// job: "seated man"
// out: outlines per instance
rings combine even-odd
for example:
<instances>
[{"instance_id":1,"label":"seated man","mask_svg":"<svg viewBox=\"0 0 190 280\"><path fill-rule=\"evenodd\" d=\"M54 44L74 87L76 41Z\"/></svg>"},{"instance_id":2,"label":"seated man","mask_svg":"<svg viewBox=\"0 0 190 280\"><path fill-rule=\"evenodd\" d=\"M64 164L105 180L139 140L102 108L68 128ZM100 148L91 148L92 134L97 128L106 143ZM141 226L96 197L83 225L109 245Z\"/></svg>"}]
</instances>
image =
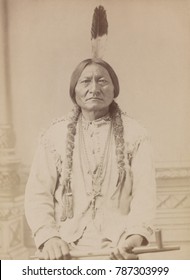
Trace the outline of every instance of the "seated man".
<instances>
[{"instance_id":1,"label":"seated man","mask_svg":"<svg viewBox=\"0 0 190 280\"><path fill-rule=\"evenodd\" d=\"M91 252L98 249L110 249L109 259L135 259L139 257L131 252L134 247L147 244L152 231L152 221L155 211L155 184L153 163L150 142L145 129L136 121L121 111L115 100L119 93L119 83L116 73L108 63L101 59L86 59L76 67L71 78L70 89L70 95L75 105L70 115L55 122L51 126L41 138L34 160L26 189L25 203L26 215L29 225L32 230L36 246L41 251L39 257L43 259L69 259L71 249L83 251L87 250Z\"/></svg>"}]
</instances>

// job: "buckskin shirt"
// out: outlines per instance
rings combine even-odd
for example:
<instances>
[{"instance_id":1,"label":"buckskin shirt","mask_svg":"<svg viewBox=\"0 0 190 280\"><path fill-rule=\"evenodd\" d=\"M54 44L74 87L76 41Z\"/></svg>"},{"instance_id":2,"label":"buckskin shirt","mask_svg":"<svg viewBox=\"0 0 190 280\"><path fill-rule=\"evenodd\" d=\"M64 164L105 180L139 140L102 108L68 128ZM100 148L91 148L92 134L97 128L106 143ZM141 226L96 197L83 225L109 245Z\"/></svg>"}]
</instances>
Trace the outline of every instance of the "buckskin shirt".
<instances>
[{"instance_id":1,"label":"buckskin shirt","mask_svg":"<svg viewBox=\"0 0 190 280\"><path fill-rule=\"evenodd\" d=\"M124 186L120 189L117 189L118 173L116 156L115 151L115 141L111 125L111 117L107 116L91 122L84 120L82 116L78 122L74 144L73 163L72 170L71 185L73 196L73 209L74 213L73 218L61 221L62 203L62 188L60 180L60 170L64 169L65 161L65 151L68 119L66 118L54 122L41 138L32 166L26 189L25 203L26 217L33 234L37 248L38 248L46 241L52 237L58 236L70 244L86 245L90 246L92 238L96 243L95 249L102 248L104 242L108 240L111 247L116 246L123 233L127 236L134 234L140 234L148 241L152 231L152 222L155 212L155 178L150 140L145 129L136 121L123 113L121 114L124 128L125 152L125 161L127 174ZM97 197L95 208L95 217L92 218L91 196L92 182L92 178L89 169L95 170L97 164L101 159L103 163L101 194ZM81 143L81 132L83 136L84 143ZM92 242L92 249L95 243ZM85 151L88 156L85 156Z\"/></svg>"}]
</instances>

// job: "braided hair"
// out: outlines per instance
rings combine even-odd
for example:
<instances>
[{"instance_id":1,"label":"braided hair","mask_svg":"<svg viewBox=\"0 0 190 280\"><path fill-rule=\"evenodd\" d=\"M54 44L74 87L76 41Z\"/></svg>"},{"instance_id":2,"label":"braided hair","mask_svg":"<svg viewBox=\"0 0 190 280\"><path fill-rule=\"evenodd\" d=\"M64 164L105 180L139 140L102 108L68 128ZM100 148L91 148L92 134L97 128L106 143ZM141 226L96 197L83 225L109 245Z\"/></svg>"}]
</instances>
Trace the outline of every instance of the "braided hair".
<instances>
[{"instance_id":1,"label":"braided hair","mask_svg":"<svg viewBox=\"0 0 190 280\"><path fill-rule=\"evenodd\" d=\"M63 189L62 197L63 203L62 208L63 208L61 220L63 221L67 219L73 217L73 202L71 184L71 179L73 159L73 153L75 145L76 128L81 110L81 108L76 104L73 109L71 113L67 127L66 147L66 151L65 155L66 155L65 167L63 170L62 178L63 182L62 181ZM115 101L112 101L110 108L110 115L113 126L113 130L116 148L116 154L118 173L118 178L117 187L119 188L123 186L125 180L126 174L124 148L125 147L124 142L124 133L123 122L121 116L122 113L118 105Z\"/></svg>"}]
</instances>

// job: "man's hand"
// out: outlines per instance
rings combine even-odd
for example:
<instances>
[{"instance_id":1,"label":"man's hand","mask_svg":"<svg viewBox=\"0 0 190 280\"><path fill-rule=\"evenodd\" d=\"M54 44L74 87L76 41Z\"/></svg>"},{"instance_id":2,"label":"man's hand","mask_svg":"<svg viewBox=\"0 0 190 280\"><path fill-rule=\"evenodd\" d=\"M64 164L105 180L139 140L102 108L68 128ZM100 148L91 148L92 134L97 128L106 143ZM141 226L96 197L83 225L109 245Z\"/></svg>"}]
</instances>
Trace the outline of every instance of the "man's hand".
<instances>
[{"instance_id":1,"label":"man's hand","mask_svg":"<svg viewBox=\"0 0 190 280\"><path fill-rule=\"evenodd\" d=\"M69 248L67 243L58 237L53 237L45 242L43 247L41 251L37 251L36 256L37 257L40 259L47 260L53 260L70 259L71 257L69 252Z\"/></svg>"},{"instance_id":2,"label":"man's hand","mask_svg":"<svg viewBox=\"0 0 190 280\"><path fill-rule=\"evenodd\" d=\"M131 252L134 247L138 247L142 245L143 241L143 237L140 235L132 235L125 239L120 241L118 247L114 249L112 253L110 255L110 259L115 260L137 260L139 256Z\"/></svg>"}]
</instances>

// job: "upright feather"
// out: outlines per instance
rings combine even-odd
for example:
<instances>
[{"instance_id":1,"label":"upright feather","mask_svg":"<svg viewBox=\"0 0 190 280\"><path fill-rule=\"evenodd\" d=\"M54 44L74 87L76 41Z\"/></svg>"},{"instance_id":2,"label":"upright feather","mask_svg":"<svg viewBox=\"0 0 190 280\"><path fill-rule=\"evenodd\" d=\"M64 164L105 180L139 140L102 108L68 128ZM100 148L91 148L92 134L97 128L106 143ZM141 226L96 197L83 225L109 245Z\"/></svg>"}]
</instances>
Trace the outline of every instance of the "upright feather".
<instances>
[{"instance_id":1,"label":"upright feather","mask_svg":"<svg viewBox=\"0 0 190 280\"><path fill-rule=\"evenodd\" d=\"M106 45L108 30L108 24L106 12L103 6L100 6L95 8L92 21L91 33L92 51L92 57L95 58L101 58L103 57Z\"/></svg>"}]
</instances>

